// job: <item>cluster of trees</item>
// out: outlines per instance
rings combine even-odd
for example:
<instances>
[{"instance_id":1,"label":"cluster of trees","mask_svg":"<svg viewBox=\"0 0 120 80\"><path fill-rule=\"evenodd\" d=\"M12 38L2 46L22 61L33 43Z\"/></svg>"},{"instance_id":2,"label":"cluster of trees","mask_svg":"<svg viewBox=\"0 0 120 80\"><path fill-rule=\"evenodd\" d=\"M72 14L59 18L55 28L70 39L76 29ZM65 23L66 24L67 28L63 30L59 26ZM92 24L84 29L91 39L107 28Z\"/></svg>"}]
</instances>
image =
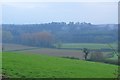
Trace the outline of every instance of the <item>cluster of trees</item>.
<instances>
[{"instance_id":1,"label":"cluster of trees","mask_svg":"<svg viewBox=\"0 0 120 80\"><path fill-rule=\"evenodd\" d=\"M21 43L24 44L32 46L36 46L45 47L52 47L53 45L52 44L54 43L54 39L52 34L49 32L38 32L36 33L25 33L21 35Z\"/></svg>"},{"instance_id":2,"label":"cluster of trees","mask_svg":"<svg viewBox=\"0 0 120 80\"><path fill-rule=\"evenodd\" d=\"M22 25L8 24L2 24L3 37L2 38L3 43L14 43L30 45L39 46L49 46L47 47L53 46L50 44L62 42L63 43L110 43L117 42L117 37L118 39L117 32L117 24L112 24L98 25L94 25L90 23L82 23L76 22L78 23L70 22L68 24L64 22L51 22L53 23L37 24L26 24Z\"/></svg>"}]
</instances>

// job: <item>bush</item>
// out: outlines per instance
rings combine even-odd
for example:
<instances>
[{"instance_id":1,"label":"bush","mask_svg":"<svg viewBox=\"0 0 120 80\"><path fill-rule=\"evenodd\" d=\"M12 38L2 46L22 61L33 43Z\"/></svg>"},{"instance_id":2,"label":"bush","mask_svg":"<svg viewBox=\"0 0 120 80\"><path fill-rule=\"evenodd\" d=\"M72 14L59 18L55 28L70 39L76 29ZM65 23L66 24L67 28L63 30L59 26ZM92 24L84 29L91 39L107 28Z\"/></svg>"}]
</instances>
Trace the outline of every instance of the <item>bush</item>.
<instances>
[{"instance_id":1,"label":"bush","mask_svg":"<svg viewBox=\"0 0 120 80\"><path fill-rule=\"evenodd\" d=\"M114 53L110 53L106 55L107 58L111 58L114 57Z\"/></svg>"},{"instance_id":2,"label":"bush","mask_svg":"<svg viewBox=\"0 0 120 80\"><path fill-rule=\"evenodd\" d=\"M63 43L59 42L55 45L57 49L60 49L62 46L62 44Z\"/></svg>"},{"instance_id":3,"label":"bush","mask_svg":"<svg viewBox=\"0 0 120 80\"><path fill-rule=\"evenodd\" d=\"M79 58L73 57L65 56L67 57L63 57L63 58L74 59L79 60Z\"/></svg>"},{"instance_id":4,"label":"bush","mask_svg":"<svg viewBox=\"0 0 120 80\"><path fill-rule=\"evenodd\" d=\"M113 60L108 59L104 60L104 63L112 64L117 65L119 65L118 60Z\"/></svg>"},{"instance_id":5,"label":"bush","mask_svg":"<svg viewBox=\"0 0 120 80\"><path fill-rule=\"evenodd\" d=\"M93 52L95 53L91 53L90 58L89 60L92 61L101 62L110 64L119 65L118 62L118 60L114 60L106 59L106 58L103 54L102 52Z\"/></svg>"},{"instance_id":6,"label":"bush","mask_svg":"<svg viewBox=\"0 0 120 80\"><path fill-rule=\"evenodd\" d=\"M100 62L104 60L105 58L102 52L93 52L95 53L91 53L90 58L90 60L95 61L100 61Z\"/></svg>"}]
</instances>

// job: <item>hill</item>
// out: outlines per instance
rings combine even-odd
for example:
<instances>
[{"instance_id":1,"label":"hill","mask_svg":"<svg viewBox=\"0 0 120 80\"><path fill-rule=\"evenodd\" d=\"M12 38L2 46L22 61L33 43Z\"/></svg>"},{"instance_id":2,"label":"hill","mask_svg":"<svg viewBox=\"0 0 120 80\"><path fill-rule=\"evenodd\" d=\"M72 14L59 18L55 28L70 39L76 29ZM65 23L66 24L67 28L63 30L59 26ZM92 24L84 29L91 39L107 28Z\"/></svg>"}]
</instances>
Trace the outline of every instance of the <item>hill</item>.
<instances>
[{"instance_id":1,"label":"hill","mask_svg":"<svg viewBox=\"0 0 120 80\"><path fill-rule=\"evenodd\" d=\"M35 54L30 54L14 52L3 52L3 66L2 71L3 69L3 75L7 76L5 77L16 78L20 77L33 78L66 78L112 78L117 77L114 74L118 67L118 66L107 64L102 63L92 62L81 60L75 60L63 58L49 56L45 55Z\"/></svg>"}]
</instances>

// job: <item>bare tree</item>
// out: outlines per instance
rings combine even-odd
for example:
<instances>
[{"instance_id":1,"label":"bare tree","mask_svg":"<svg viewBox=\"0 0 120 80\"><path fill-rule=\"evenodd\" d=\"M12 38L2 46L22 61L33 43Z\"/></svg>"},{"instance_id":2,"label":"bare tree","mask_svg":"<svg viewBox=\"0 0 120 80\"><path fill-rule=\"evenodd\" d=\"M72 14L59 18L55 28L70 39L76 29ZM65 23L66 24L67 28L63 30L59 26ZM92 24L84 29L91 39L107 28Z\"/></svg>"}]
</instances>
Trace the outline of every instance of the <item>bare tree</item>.
<instances>
[{"instance_id":1,"label":"bare tree","mask_svg":"<svg viewBox=\"0 0 120 80\"><path fill-rule=\"evenodd\" d=\"M87 60L87 57L89 53L89 50L87 48L83 48L83 52L85 53L85 60Z\"/></svg>"}]
</instances>

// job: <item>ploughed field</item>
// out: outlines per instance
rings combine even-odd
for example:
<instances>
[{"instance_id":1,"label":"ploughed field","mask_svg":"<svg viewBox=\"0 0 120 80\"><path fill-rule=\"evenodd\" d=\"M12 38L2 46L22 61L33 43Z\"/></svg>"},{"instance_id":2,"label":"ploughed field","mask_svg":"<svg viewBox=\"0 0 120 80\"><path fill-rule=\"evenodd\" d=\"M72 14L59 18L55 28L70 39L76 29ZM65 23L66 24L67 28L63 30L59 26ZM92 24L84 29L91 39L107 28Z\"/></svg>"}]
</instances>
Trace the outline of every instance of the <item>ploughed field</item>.
<instances>
[{"instance_id":1,"label":"ploughed field","mask_svg":"<svg viewBox=\"0 0 120 80\"><path fill-rule=\"evenodd\" d=\"M66 44L62 44L61 48L65 48L64 49L60 49L50 48L44 48L34 47L21 45L15 44L4 44L4 49L3 51L13 52L15 51L19 52L18 51L23 53L23 52L27 53L31 53L44 54L51 56L67 57L73 57L81 59L84 59L84 53L82 51L78 49L79 50L75 50L72 48L87 48L91 50L92 49L102 49L100 48L105 49L110 49L108 45L106 44L99 44L95 43L97 44L93 43L95 44L90 43L86 44L88 43L77 43L79 44L75 43L64 43ZM105 55L108 54L114 53L111 51L108 52L103 52ZM114 47L112 48L116 48L118 46L115 44L110 44ZM114 60L117 59L116 55L111 58L113 59L114 57Z\"/></svg>"},{"instance_id":2,"label":"ploughed field","mask_svg":"<svg viewBox=\"0 0 120 80\"><path fill-rule=\"evenodd\" d=\"M84 59L84 55L81 50L71 50L59 49L47 48L43 48L33 47L21 45L13 44L4 44L4 51L9 52L16 52L14 51L25 53L33 53L37 54L35 53L40 54L45 54L51 56L67 57L73 57L81 59Z\"/></svg>"}]
</instances>

